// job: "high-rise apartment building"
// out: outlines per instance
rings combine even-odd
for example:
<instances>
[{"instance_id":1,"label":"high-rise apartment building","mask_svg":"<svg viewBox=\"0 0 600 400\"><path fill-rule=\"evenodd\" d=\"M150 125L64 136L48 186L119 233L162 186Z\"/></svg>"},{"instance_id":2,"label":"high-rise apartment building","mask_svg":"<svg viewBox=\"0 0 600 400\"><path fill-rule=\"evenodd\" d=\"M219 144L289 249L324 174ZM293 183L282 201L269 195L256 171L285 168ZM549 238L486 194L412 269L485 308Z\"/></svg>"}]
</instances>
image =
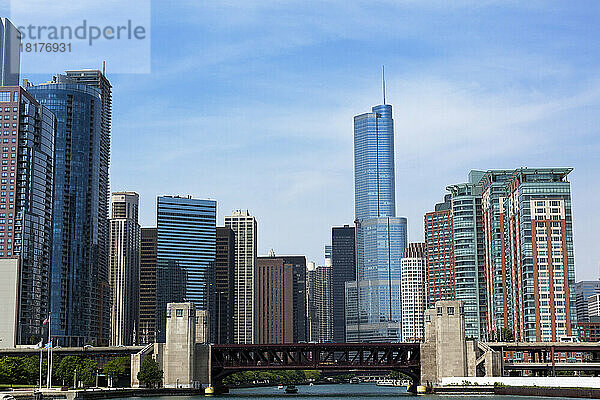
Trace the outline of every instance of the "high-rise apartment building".
<instances>
[{"instance_id":1,"label":"high-rise apartment building","mask_svg":"<svg viewBox=\"0 0 600 400\"><path fill-rule=\"evenodd\" d=\"M50 274L51 256L54 142L56 119L49 109L37 102L32 96L19 86L0 86L0 138L2 145L0 192L0 278L2 282L0 293L1 310L0 315L0 346L11 347L17 344L36 344L43 335L43 322L50 310ZM5 18L2 23L11 24Z\"/></svg>"},{"instance_id":2,"label":"high-rise apartment building","mask_svg":"<svg viewBox=\"0 0 600 400\"><path fill-rule=\"evenodd\" d=\"M595 294L600 294L600 280L596 280L594 281L582 281L576 282L575 287L576 310L577 320L578 324L585 322L589 322L588 304L587 299L591 296Z\"/></svg>"},{"instance_id":3,"label":"high-rise apartment building","mask_svg":"<svg viewBox=\"0 0 600 400\"><path fill-rule=\"evenodd\" d=\"M56 75L52 81L37 86L27 85L26 90L34 96L38 102L47 106L57 116L57 126L55 138L55 153L51 287L52 335L56 343L66 346L79 346L90 343L107 344L110 321L110 300L108 270L108 252L109 242L108 219L108 177L107 173L110 147L102 145L111 129L103 125L110 114L110 98L110 94L95 86L64 75ZM102 77L107 86L111 85Z\"/></svg>"},{"instance_id":4,"label":"high-rise apartment building","mask_svg":"<svg viewBox=\"0 0 600 400\"><path fill-rule=\"evenodd\" d=\"M331 259L332 257L332 245L325 245L324 248L324 258L327 259Z\"/></svg>"},{"instance_id":5,"label":"high-rise apartment building","mask_svg":"<svg viewBox=\"0 0 600 400\"><path fill-rule=\"evenodd\" d=\"M8 18L1 17L0 20L0 86L18 86L20 83L20 63L21 43L20 34L17 28L12 24Z\"/></svg>"},{"instance_id":6,"label":"high-rise apartment building","mask_svg":"<svg viewBox=\"0 0 600 400\"><path fill-rule=\"evenodd\" d=\"M588 297L587 300L588 310L588 314L589 318L592 318L597 319L600 315L600 294L595 294L593 295Z\"/></svg>"},{"instance_id":7,"label":"high-rise apartment building","mask_svg":"<svg viewBox=\"0 0 600 400\"><path fill-rule=\"evenodd\" d=\"M256 277L256 343L295 343L305 341L307 336L306 323L306 261L304 256L268 256L257 258Z\"/></svg>"},{"instance_id":8,"label":"high-rise apartment building","mask_svg":"<svg viewBox=\"0 0 600 400\"><path fill-rule=\"evenodd\" d=\"M346 309L345 288L346 282L351 282L356 280L356 253L355 238L356 234L355 227L344 225L343 227L332 227L331 264L331 298L333 334L332 340L336 342L346 342Z\"/></svg>"},{"instance_id":9,"label":"high-rise apartment building","mask_svg":"<svg viewBox=\"0 0 600 400\"><path fill-rule=\"evenodd\" d=\"M334 337L334 325L333 320L334 316L333 309L333 305L332 284L333 280L331 259L325 259L325 264L322 266L317 266L315 271L316 275L315 295L316 311L318 323L318 336L315 340L321 343L333 341Z\"/></svg>"},{"instance_id":10,"label":"high-rise apartment building","mask_svg":"<svg viewBox=\"0 0 600 400\"><path fill-rule=\"evenodd\" d=\"M314 262L308 262L306 270L306 299L307 333L309 341L318 341L319 335L319 323L317 310L318 304L316 301L316 296L317 274L316 267Z\"/></svg>"},{"instance_id":11,"label":"high-rise apartment building","mask_svg":"<svg viewBox=\"0 0 600 400\"><path fill-rule=\"evenodd\" d=\"M426 307L426 298L425 285L426 281L425 268L425 243L410 243L405 252L401 261L401 286L402 308L402 337L404 342L419 342L424 341L425 337L424 330L424 315Z\"/></svg>"},{"instance_id":12,"label":"high-rise apartment building","mask_svg":"<svg viewBox=\"0 0 600 400\"><path fill-rule=\"evenodd\" d=\"M572 168L547 168L535 169L521 168L516 170L511 178L506 181L506 199L503 207L505 211L505 248L511 279L514 336L517 341L557 341L564 336L576 335L575 289L575 280L570 182L566 179Z\"/></svg>"},{"instance_id":13,"label":"high-rise apartment building","mask_svg":"<svg viewBox=\"0 0 600 400\"><path fill-rule=\"evenodd\" d=\"M478 183L483 173L479 171L471 171L469 175L469 182L448 186L447 190L451 193L452 228L455 287L456 299L464 301L465 333L467 337L480 338L485 326L485 295L484 284L485 280L484 269L484 258L481 193L481 188Z\"/></svg>"},{"instance_id":14,"label":"high-rise apartment building","mask_svg":"<svg viewBox=\"0 0 600 400\"><path fill-rule=\"evenodd\" d=\"M425 214L424 218L425 238L426 272L426 279L427 283L426 290L427 295L426 298L428 308L433 308L436 302L442 300L456 300L456 292L454 262L454 247L451 202L451 195L447 194L443 203L436 204L433 211Z\"/></svg>"},{"instance_id":15,"label":"high-rise apartment building","mask_svg":"<svg viewBox=\"0 0 600 400\"><path fill-rule=\"evenodd\" d=\"M401 305L400 290L401 258L407 244L406 218L396 217L395 200L394 143L394 132L391 105L384 104L373 107L371 112L359 115L354 117L355 209L357 274L356 281L346 283L346 341L389 342L401 340ZM347 302L355 302L355 306Z\"/></svg>"},{"instance_id":16,"label":"high-rise apartment building","mask_svg":"<svg viewBox=\"0 0 600 400\"><path fill-rule=\"evenodd\" d=\"M156 310L157 294L157 229L153 227L143 227L141 231L140 260L139 289L139 315L138 332L139 342L143 344L155 343L156 320L157 308Z\"/></svg>"},{"instance_id":17,"label":"high-rise apartment building","mask_svg":"<svg viewBox=\"0 0 600 400\"><path fill-rule=\"evenodd\" d=\"M214 271L214 276L211 291L213 298L210 315L213 342L217 344L224 344L233 343L233 338L234 296L235 250L235 233L228 227L217 227L216 234L216 259Z\"/></svg>"},{"instance_id":18,"label":"high-rise apartment building","mask_svg":"<svg viewBox=\"0 0 600 400\"><path fill-rule=\"evenodd\" d=\"M225 226L231 228L235 234L235 273L234 278L235 282L234 293L234 343L243 344L249 344L253 342L255 333L254 331L255 297L255 273L257 254L257 222L255 217L251 216L248 211L240 211L238 210L225 217Z\"/></svg>"},{"instance_id":19,"label":"high-rise apartment building","mask_svg":"<svg viewBox=\"0 0 600 400\"><path fill-rule=\"evenodd\" d=\"M134 192L113 192L112 197L112 216L110 222L110 242L109 267L111 306L110 344L114 346L137 344L137 339L139 332L139 293L140 261L140 227L138 221L139 195Z\"/></svg>"},{"instance_id":20,"label":"high-rise apartment building","mask_svg":"<svg viewBox=\"0 0 600 400\"><path fill-rule=\"evenodd\" d=\"M209 287L211 271L214 267L216 254L216 213L217 203L213 200L194 199L190 196L183 197L175 196L159 196L157 200L157 331L157 340L161 342L165 341L164 332L166 303L181 301L182 295L186 301L193 303L198 310L209 310Z\"/></svg>"}]
</instances>

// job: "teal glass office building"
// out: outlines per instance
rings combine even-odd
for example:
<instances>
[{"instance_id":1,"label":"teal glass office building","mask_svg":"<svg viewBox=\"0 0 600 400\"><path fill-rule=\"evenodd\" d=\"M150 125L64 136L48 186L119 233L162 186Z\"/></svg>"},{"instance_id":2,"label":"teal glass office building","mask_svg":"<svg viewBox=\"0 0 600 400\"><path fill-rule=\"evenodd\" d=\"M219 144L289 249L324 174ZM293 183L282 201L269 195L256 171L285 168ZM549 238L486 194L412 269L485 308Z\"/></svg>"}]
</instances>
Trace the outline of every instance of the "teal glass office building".
<instances>
[{"instance_id":1,"label":"teal glass office building","mask_svg":"<svg viewBox=\"0 0 600 400\"><path fill-rule=\"evenodd\" d=\"M165 340L166 308L167 302L176 302L187 301L194 303L197 310L207 310L209 306L209 291L211 272L215 265L216 249L216 219L217 205L216 201L174 196L160 196L157 200L157 293L156 310L157 318L156 333L157 341L161 342Z\"/></svg>"},{"instance_id":2,"label":"teal glass office building","mask_svg":"<svg viewBox=\"0 0 600 400\"><path fill-rule=\"evenodd\" d=\"M401 298L400 294L401 262L402 256L407 245L407 218L396 217L395 196L394 137L392 106L386 104L373 107L371 112L354 117L355 202L357 280L346 284L346 340L350 342L392 342L401 340Z\"/></svg>"}]
</instances>

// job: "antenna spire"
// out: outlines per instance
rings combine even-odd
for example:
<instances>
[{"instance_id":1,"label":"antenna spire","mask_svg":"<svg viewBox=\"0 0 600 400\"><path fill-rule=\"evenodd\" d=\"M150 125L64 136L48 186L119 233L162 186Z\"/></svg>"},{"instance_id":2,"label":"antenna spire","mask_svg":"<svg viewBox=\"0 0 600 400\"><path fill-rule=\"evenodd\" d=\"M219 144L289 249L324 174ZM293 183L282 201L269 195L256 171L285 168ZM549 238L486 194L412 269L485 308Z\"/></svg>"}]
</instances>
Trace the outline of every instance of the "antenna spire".
<instances>
[{"instance_id":1,"label":"antenna spire","mask_svg":"<svg viewBox=\"0 0 600 400\"><path fill-rule=\"evenodd\" d=\"M386 66L382 65L382 80L383 98L383 103L385 106L386 102L386 94L385 77L385 67Z\"/></svg>"}]
</instances>

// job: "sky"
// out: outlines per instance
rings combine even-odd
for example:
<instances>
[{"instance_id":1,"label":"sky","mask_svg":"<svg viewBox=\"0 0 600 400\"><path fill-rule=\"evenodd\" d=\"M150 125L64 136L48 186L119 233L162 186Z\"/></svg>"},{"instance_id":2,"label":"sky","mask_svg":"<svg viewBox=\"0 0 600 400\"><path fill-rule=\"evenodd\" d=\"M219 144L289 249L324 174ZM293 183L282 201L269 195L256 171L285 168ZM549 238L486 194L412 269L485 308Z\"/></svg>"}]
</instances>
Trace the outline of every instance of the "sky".
<instances>
[{"instance_id":1,"label":"sky","mask_svg":"<svg viewBox=\"0 0 600 400\"><path fill-rule=\"evenodd\" d=\"M218 200L218 226L234 209L246 209L259 220L258 250L264 256L272 247L277 254L302 254L318 264L323 263L323 247L331 241L331 227L354 223L353 154L353 117L382 102L381 65L386 65L387 101L394 108L397 215L408 217L410 242L423 241L423 215L442 199L447 185L466 181L470 169L564 166L575 168L569 176L572 185L576 279L598 279L600 218L597 208L600 191L598 172L600 165L600 24L600 3L596 1L392 1L180 0L151 2L151 72L144 74L111 73L111 58L99 53L90 65L65 65L63 69L98 68L106 57L108 76L113 85L113 120L111 166L111 190L133 190L141 194L140 217L142 226L155 225L156 195L178 194ZM121 15L136 11L123 4L115 12ZM32 80L45 81L52 75L34 74Z\"/></svg>"}]
</instances>

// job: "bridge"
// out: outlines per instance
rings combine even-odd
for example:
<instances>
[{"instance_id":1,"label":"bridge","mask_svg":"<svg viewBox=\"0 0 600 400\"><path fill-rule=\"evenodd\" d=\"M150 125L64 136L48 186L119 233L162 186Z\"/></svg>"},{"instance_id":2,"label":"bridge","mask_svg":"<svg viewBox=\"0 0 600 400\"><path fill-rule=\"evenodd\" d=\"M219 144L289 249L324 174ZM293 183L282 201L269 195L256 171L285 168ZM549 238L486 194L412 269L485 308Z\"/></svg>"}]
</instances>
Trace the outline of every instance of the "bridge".
<instances>
[{"instance_id":1,"label":"bridge","mask_svg":"<svg viewBox=\"0 0 600 400\"><path fill-rule=\"evenodd\" d=\"M215 345L211 346L211 375L213 385L218 386L222 379L228 375L237 372L251 370L302 370L311 369L325 371L368 371L379 370L400 372L411 378L417 383L420 379L420 345L416 343L310 343L306 344L289 344Z\"/></svg>"}]
</instances>

